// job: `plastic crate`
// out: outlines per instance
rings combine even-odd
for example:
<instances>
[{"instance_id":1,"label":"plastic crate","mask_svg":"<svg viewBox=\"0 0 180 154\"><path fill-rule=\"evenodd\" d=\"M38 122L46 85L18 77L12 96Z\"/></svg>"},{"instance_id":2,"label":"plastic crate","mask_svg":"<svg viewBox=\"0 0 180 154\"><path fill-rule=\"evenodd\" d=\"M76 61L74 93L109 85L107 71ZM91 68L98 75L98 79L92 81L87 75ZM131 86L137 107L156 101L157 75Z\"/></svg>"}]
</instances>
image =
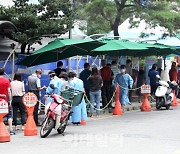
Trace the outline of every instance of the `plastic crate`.
<instances>
[{"instance_id":1,"label":"plastic crate","mask_svg":"<svg viewBox=\"0 0 180 154\"><path fill-rule=\"evenodd\" d=\"M70 89L67 89L63 91L61 91L61 96L66 99L68 100L72 100L70 99L74 100L72 102L72 106L76 106L80 104L84 95L84 92L80 91L76 89L68 88Z\"/></svg>"}]
</instances>

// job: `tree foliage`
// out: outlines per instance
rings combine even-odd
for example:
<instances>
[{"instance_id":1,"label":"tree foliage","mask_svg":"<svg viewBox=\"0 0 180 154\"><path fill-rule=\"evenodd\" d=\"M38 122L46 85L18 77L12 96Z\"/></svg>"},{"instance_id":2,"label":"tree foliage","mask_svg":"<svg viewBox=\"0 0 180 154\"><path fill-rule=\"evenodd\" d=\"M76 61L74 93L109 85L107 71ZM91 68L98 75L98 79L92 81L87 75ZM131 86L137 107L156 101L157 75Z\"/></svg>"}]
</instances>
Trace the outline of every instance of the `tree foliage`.
<instances>
[{"instance_id":1,"label":"tree foliage","mask_svg":"<svg viewBox=\"0 0 180 154\"><path fill-rule=\"evenodd\" d=\"M81 9L81 18L87 19L88 23L89 27L93 27L89 23L96 23L92 25L94 26L93 31L89 31L88 34L97 33L99 28L102 29L102 27L107 27L104 29L104 33L108 32L109 30L110 29L114 31L114 35L117 36L119 35L118 31L118 27L125 19L130 18L132 26L137 26L139 22L135 21L133 21L133 18L140 18L141 20L145 20L150 26L154 27L158 25L162 26L168 29L171 35L175 33L180 29L180 1L178 0L92 0L88 3L86 3L86 7L84 7L84 13ZM89 28L90 30L93 28Z\"/></svg>"},{"instance_id":2,"label":"tree foliage","mask_svg":"<svg viewBox=\"0 0 180 154\"><path fill-rule=\"evenodd\" d=\"M21 43L21 52L25 54L25 49L27 45L30 45L36 41L41 37L44 35L48 35L49 36L52 34L63 34L68 31L69 28L74 20L75 14L71 7L72 6L70 2L70 0L39 0L39 4L33 4L29 3L29 0L14 0L14 5L11 7L5 8L7 7L0 6L0 20L8 20L15 24L18 30L19 31L13 34L14 39Z\"/></svg>"}]
</instances>

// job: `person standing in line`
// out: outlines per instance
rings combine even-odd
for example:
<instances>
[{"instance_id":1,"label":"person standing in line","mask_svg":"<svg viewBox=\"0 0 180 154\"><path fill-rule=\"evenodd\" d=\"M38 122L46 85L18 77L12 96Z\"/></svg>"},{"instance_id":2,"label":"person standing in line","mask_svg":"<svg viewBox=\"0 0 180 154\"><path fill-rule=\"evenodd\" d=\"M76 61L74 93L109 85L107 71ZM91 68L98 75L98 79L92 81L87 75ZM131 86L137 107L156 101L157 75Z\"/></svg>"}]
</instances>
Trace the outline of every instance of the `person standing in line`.
<instances>
[{"instance_id":1,"label":"person standing in line","mask_svg":"<svg viewBox=\"0 0 180 154\"><path fill-rule=\"evenodd\" d=\"M52 71L55 71L57 77L60 77L58 76L62 73L60 72L66 72L66 69L63 68L63 62L62 61L58 61L57 64L57 68Z\"/></svg>"},{"instance_id":2,"label":"person standing in line","mask_svg":"<svg viewBox=\"0 0 180 154\"><path fill-rule=\"evenodd\" d=\"M132 77L133 76L132 67L131 68L132 61L129 59L127 59L126 64L126 73L130 75ZM129 90L129 95L128 93L129 97L128 95L129 99L131 105L132 99L132 91L133 90ZM130 87L128 88L130 89Z\"/></svg>"},{"instance_id":3,"label":"person standing in line","mask_svg":"<svg viewBox=\"0 0 180 154\"><path fill-rule=\"evenodd\" d=\"M143 68L144 67L140 67L140 69L138 73L137 79L137 83L136 87L140 89L137 89L137 96L138 94L139 103L141 103L141 96L142 98L141 89L138 87L141 87L145 82L145 72Z\"/></svg>"},{"instance_id":4,"label":"person standing in line","mask_svg":"<svg viewBox=\"0 0 180 154\"><path fill-rule=\"evenodd\" d=\"M102 78L99 74L97 68L92 68L91 76L88 79L88 81L90 89L90 103L91 101L90 112L91 113L90 117L93 117L94 111L94 103L96 103L96 109L97 107L96 114L98 115L100 114L100 110L99 112L100 106L101 92L101 88L103 85Z\"/></svg>"},{"instance_id":5,"label":"person standing in line","mask_svg":"<svg viewBox=\"0 0 180 154\"><path fill-rule=\"evenodd\" d=\"M174 82L178 83L178 71L177 67L176 62L172 62L171 68L169 72L170 81L176 81Z\"/></svg>"},{"instance_id":6,"label":"person standing in line","mask_svg":"<svg viewBox=\"0 0 180 154\"><path fill-rule=\"evenodd\" d=\"M24 83L22 81L22 75L20 73L16 73L14 77L14 79L11 83L12 97L13 97L12 99L13 115L13 121L15 126L15 130L19 130L19 128L17 126L17 117L18 109L20 110L21 118L22 131L23 129L24 131L25 117L25 107L22 101L22 97L25 93Z\"/></svg>"},{"instance_id":7,"label":"person standing in line","mask_svg":"<svg viewBox=\"0 0 180 154\"><path fill-rule=\"evenodd\" d=\"M102 78L103 82L103 85L101 89L102 95L101 93L102 97L102 104L104 108L111 99L112 91L112 80L114 79L114 75L110 67L108 66L106 66L106 62L105 60L101 60L101 64L102 68L100 70L100 74ZM110 103L108 106L109 110L110 112L112 108L111 104Z\"/></svg>"},{"instance_id":8,"label":"person standing in line","mask_svg":"<svg viewBox=\"0 0 180 154\"><path fill-rule=\"evenodd\" d=\"M42 70L41 69L37 69L39 70L36 70L36 72L28 77L27 81L28 85L28 92L32 92L37 96L38 100L40 99L40 91L47 88L46 87L46 86L41 87L41 84L40 79L42 74ZM34 113L34 119L37 126L38 124L38 113L39 105L39 100L36 105L35 104Z\"/></svg>"},{"instance_id":9,"label":"person standing in line","mask_svg":"<svg viewBox=\"0 0 180 154\"><path fill-rule=\"evenodd\" d=\"M15 135L15 131L13 130L12 123L12 112L11 110L12 96L10 84L10 81L7 79L3 77L5 71L4 68L0 67L0 97L4 99L8 102L9 109L9 113L6 116L8 120L9 129L10 133L10 135ZM9 98L9 102L8 100Z\"/></svg>"},{"instance_id":10,"label":"person standing in line","mask_svg":"<svg viewBox=\"0 0 180 154\"><path fill-rule=\"evenodd\" d=\"M157 65L155 64L154 63L151 69L150 68L148 75L150 79L151 93L151 95L155 95L156 90L158 86L158 80L159 72L157 70ZM152 103L152 100L151 101Z\"/></svg>"},{"instance_id":11,"label":"person standing in line","mask_svg":"<svg viewBox=\"0 0 180 154\"><path fill-rule=\"evenodd\" d=\"M120 73L120 70L119 69L116 61L112 61L111 65L111 69L114 75L115 78L116 76L116 75Z\"/></svg>"},{"instance_id":12,"label":"person standing in line","mask_svg":"<svg viewBox=\"0 0 180 154\"><path fill-rule=\"evenodd\" d=\"M71 122L74 124L80 124L81 120L87 120L87 115L86 104L83 96L82 102L77 106L73 108L71 118ZM76 73L72 72L71 71L68 75L69 79L69 86L75 89L82 91L84 91L84 87L83 82L82 80L76 77Z\"/></svg>"},{"instance_id":13,"label":"person standing in line","mask_svg":"<svg viewBox=\"0 0 180 154\"><path fill-rule=\"evenodd\" d=\"M84 69L80 74L79 79L81 79L82 80L84 84L84 88L86 93L87 98L89 99L89 84L87 80L89 77L91 73L90 68L90 67L89 63L85 63L84 65Z\"/></svg>"},{"instance_id":14,"label":"person standing in line","mask_svg":"<svg viewBox=\"0 0 180 154\"><path fill-rule=\"evenodd\" d=\"M131 76L130 75L126 73L126 67L125 65L121 65L120 68L120 72L122 73L119 73L115 78L114 83L115 87L118 83L120 86L120 102L122 106L122 110L124 111L124 106L130 103L129 101L128 94L128 87L132 88L133 84L133 80Z\"/></svg>"}]
</instances>

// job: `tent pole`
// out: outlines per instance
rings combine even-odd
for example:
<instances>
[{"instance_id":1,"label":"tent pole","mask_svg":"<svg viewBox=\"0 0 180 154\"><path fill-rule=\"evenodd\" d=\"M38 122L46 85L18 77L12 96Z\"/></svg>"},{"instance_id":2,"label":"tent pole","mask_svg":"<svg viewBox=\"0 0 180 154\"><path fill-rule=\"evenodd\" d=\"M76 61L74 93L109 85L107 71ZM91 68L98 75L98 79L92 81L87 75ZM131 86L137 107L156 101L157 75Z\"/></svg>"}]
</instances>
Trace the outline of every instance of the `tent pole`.
<instances>
[{"instance_id":1,"label":"tent pole","mask_svg":"<svg viewBox=\"0 0 180 154\"><path fill-rule=\"evenodd\" d=\"M164 56L164 71L166 67L166 60L165 62L166 58Z\"/></svg>"},{"instance_id":2,"label":"tent pole","mask_svg":"<svg viewBox=\"0 0 180 154\"><path fill-rule=\"evenodd\" d=\"M14 76L14 71L15 73L14 68L15 62L14 64L15 60L15 52L13 52L12 57L12 75L11 79L13 80Z\"/></svg>"},{"instance_id":3,"label":"tent pole","mask_svg":"<svg viewBox=\"0 0 180 154\"><path fill-rule=\"evenodd\" d=\"M68 72L72 71L71 70L71 58L68 58Z\"/></svg>"}]
</instances>

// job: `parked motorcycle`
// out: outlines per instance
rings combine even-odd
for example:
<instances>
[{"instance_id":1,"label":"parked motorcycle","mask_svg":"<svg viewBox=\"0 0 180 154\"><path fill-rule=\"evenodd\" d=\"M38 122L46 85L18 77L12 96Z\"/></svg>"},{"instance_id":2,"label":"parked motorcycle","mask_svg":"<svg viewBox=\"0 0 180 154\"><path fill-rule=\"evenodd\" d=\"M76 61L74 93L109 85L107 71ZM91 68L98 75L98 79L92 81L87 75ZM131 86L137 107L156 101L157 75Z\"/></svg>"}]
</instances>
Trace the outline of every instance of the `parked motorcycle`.
<instances>
[{"instance_id":1,"label":"parked motorcycle","mask_svg":"<svg viewBox=\"0 0 180 154\"><path fill-rule=\"evenodd\" d=\"M174 97L173 90L177 90L178 85L177 83L173 81L174 82L167 81L169 82L163 81L160 80L158 84L159 84L157 89L155 93L156 99L156 107L157 109L161 109L161 107L165 107L168 110L170 107L172 103Z\"/></svg>"}]
</instances>

